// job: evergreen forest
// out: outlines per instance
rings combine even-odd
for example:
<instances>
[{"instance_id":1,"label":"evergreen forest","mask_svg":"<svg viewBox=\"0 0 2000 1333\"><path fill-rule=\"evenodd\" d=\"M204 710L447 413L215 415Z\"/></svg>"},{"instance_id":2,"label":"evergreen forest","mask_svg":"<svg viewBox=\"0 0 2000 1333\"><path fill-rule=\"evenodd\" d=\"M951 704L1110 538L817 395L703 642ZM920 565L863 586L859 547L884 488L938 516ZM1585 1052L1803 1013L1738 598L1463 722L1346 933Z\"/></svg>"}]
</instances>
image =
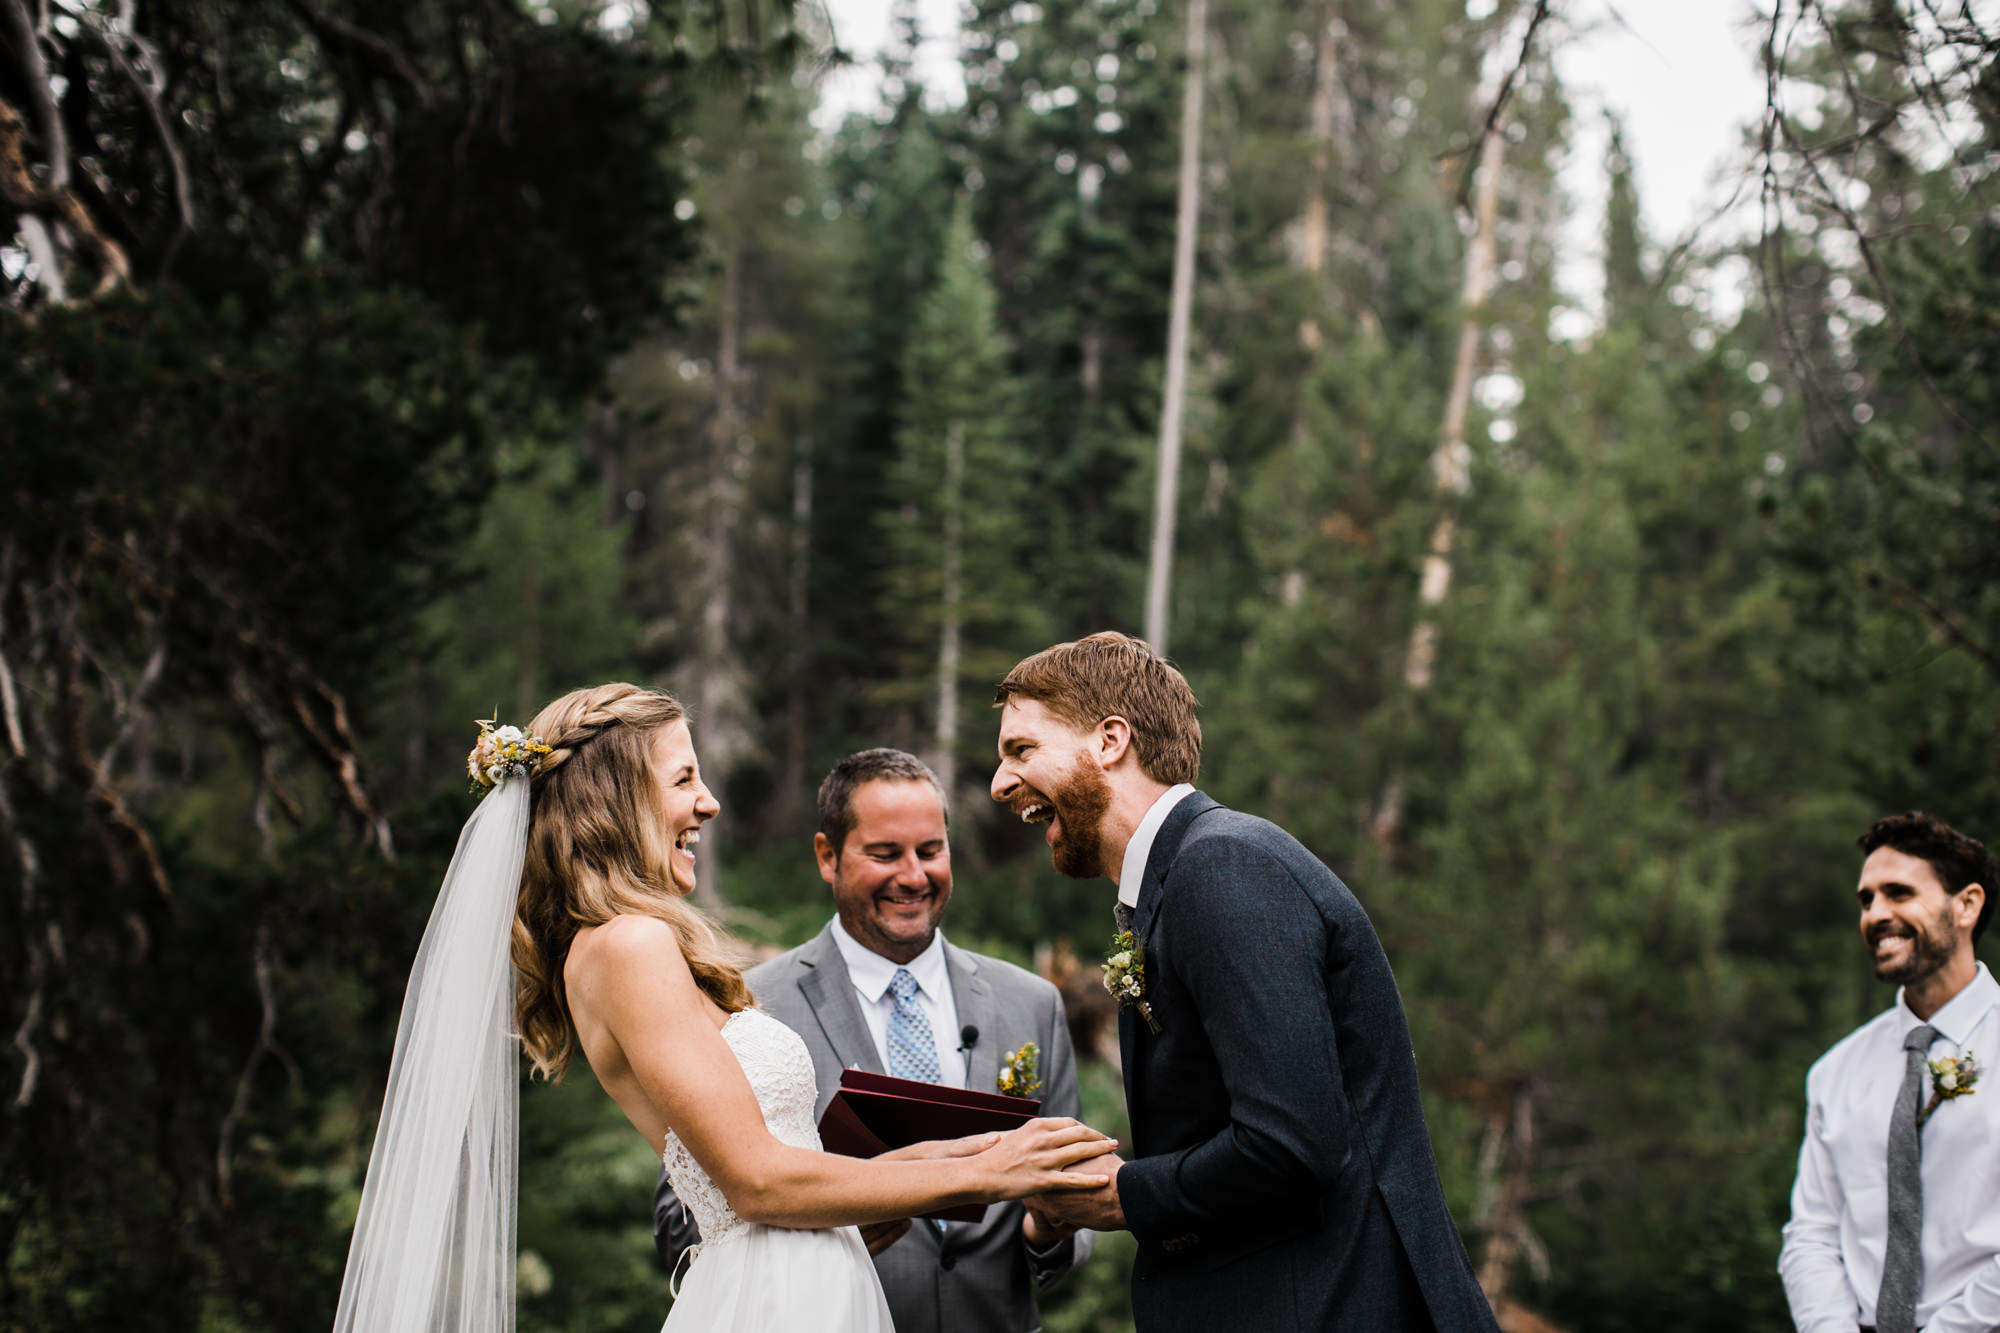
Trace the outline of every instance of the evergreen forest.
<instances>
[{"instance_id":1,"label":"evergreen forest","mask_svg":"<svg viewBox=\"0 0 2000 1333\"><path fill-rule=\"evenodd\" d=\"M1106 627L1151 635L1184 669L1203 704L1205 790L1290 829L1354 888L1383 939L1411 1020L1434 1152L1473 1264L1510 1330L1769 1330L1790 1327L1775 1267L1813 1059L1888 1002L1855 933L1856 838L1877 815L1916 807L2000 840L2000 14L1959 0L1761 0L1717 61L1764 62L1766 98L1740 107L1738 227L1648 235L1644 172L1611 126L1598 308L1581 329L1557 275L1577 213L1557 174L1581 131L1553 57L1616 7L1575 0L964 0L962 102L923 85L915 5L897 0L878 113L817 117L824 82L849 62L821 5L753 0L0 0L0 1333L291 1333L330 1325L411 959L462 820L475 718L521 721L570 687L628 678L681 696L723 814L704 838L699 900L753 953L800 943L831 914L809 853L818 778L851 749L892 744L925 756L953 791L954 940L1057 977L1089 1020L1111 891L1055 876L1042 845L990 801L994 682L1026 652ZM562 1085L528 1082L521 1089L519 1323L522 1333L651 1333L671 1304L649 1231L656 1158L580 1068ZM1128 1330L1130 1237L1114 1236L1045 1303L1050 1333ZM1124 1118L1117 1072L1086 1048L1086 1112L1114 1135Z\"/></svg>"}]
</instances>

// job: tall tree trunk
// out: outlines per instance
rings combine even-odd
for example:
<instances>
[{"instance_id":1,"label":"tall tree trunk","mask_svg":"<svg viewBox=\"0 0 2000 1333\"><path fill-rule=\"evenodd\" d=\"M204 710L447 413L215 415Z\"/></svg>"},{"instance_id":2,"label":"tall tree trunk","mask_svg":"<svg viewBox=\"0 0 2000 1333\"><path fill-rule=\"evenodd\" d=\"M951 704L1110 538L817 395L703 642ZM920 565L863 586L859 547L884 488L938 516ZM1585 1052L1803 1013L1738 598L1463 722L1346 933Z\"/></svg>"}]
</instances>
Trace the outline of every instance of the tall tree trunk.
<instances>
[{"instance_id":1,"label":"tall tree trunk","mask_svg":"<svg viewBox=\"0 0 2000 1333\"><path fill-rule=\"evenodd\" d=\"M1335 146L1349 130L1349 111L1342 93L1340 77L1340 37L1344 31L1339 0L1327 0L1322 9L1310 124L1313 149L1299 255L1299 266L1307 273L1317 274L1323 269L1329 231L1329 204L1327 195ZM1309 316L1301 331L1302 342L1310 349L1318 348L1320 332L1316 318Z\"/></svg>"},{"instance_id":2,"label":"tall tree trunk","mask_svg":"<svg viewBox=\"0 0 2000 1333\"><path fill-rule=\"evenodd\" d=\"M809 617L809 581L811 573L811 534L814 477L810 437L800 441L793 469L792 519L789 571L786 666L787 693L784 761L778 793L785 822L791 823L805 797L808 731L807 720L807 684Z\"/></svg>"},{"instance_id":3,"label":"tall tree trunk","mask_svg":"<svg viewBox=\"0 0 2000 1333\"><path fill-rule=\"evenodd\" d=\"M705 781L713 791L722 792L747 739L741 714L742 668L733 646L732 555L745 504L744 477L750 461L751 442L746 434L739 400L742 257L740 248L732 248L725 259L720 290L715 408L710 425L709 473L700 577L694 722ZM702 854L697 863L697 899L706 907L718 908L722 901L717 882L724 841L712 831L705 833Z\"/></svg>"},{"instance_id":4,"label":"tall tree trunk","mask_svg":"<svg viewBox=\"0 0 2000 1333\"><path fill-rule=\"evenodd\" d=\"M1506 127L1497 123L1490 127L1481 144L1474 210L1476 228L1465 258L1459 335L1440 439L1431 459L1433 481L1440 508L1428 540L1419 587L1419 611L1404 658L1404 683L1411 696L1422 695L1433 682L1437 647L1437 615L1450 591L1457 508L1469 488L1469 450L1465 433L1487 303L1491 290L1496 258L1496 228ZM1405 778L1399 766L1385 785L1370 829L1377 846L1392 850L1399 839L1406 797Z\"/></svg>"},{"instance_id":5,"label":"tall tree trunk","mask_svg":"<svg viewBox=\"0 0 2000 1333\"><path fill-rule=\"evenodd\" d=\"M1167 653L1169 605L1196 246L1200 204L1200 155L1207 38L1207 0L1189 0L1187 23L1187 65L1181 133L1175 260L1172 281L1169 331L1144 620L1144 636L1157 652Z\"/></svg>"},{"instance_id":6,"label":"tall tree trunk","mask_svg":"<svg viewBox=\"0 0 2000 1333\"><path fill-rule=\"evenodd\" d=\"M1494 1128L1500 1139L1499 1175L1493 1189L1487 1236L1478 1264L1477 1279L1490 1304L1499 1312L1507 1303L1506 1295L1514 1266L1522 1254L1526 1230L1526 1207L1536 1147L1537 1085L1531 1080L1519 1089L1509 1112L1495 1122Z\"/></svg>"},{"instance_id":7,"label":"tall tree trunk","mask_svg":"<svg viewBox=\"0 0 2000 1333\"><path fill-rule=\"evenodd\" d=\"M1333 289L1317 281L1325 266L1329 226L1328 193L1336 141L1343 139L1349 126L1345 99L1341 96L1339 39L1344 27L1339 16L1341 0L1325 0L1322 9L1315 78L1309 120L1313 148L1298 243L1292 257L1294 266L1308 276L1316 302L1301 321L1297 335L1311 362L1299 377L1291 433L1294 443L1306 443L1309 427L1308 403L1315 390L1317 362L1324 342L1319 311ZM1280 582L1282 605L1293 606L1304 596L1306 581L1302 568L1286 568Z\"/></svg>"},{"instance_id":8,"label":"tall tree trunk","mask_svg":"<svg viewBox=\"0 0 2000 1333\"><path fill-rule=\"evenodd\" d=\"M941 612L936 685L937 699L933 767L949 799L955 788L956 750L959 716L958 688L961 672L963 529L965 450L963 422L954 419L947 427L942 564Z\"/></svg>"}]
</instances>

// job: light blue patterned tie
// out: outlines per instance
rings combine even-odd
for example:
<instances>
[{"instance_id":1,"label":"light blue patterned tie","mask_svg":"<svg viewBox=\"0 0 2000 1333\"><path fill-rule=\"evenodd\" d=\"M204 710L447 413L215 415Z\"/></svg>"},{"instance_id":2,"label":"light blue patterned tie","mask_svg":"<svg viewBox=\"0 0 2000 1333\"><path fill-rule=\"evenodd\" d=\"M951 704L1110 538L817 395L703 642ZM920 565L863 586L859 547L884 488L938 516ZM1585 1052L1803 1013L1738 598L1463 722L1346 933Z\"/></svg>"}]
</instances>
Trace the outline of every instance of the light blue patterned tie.
<instances>
[{"instance_id":1,"label":"light blue patterned tie","mask_svg":"<svg viewBox=\"0 0 2000 1333\"><path fill-rule=\"evenodd\" d=\"M905 968L897 968L889 987L894 1006L887 1025L887 1051L889 1071L893 1076L934 1084L941 1082L940 1066L933 1032L925 1012L916 999L919 986L913 975Z\"/></svg>"},{"instance_id":2,"label":"light blue patterned tie","mask_svg":"<svg viewBox=\"0 0 2000 1333\"><path fill-rule=\"evenodd\" d=\"M894 1076L935 1084L942 1081L934 1035L926 1014L917 1001L918 983L907 969L897 968L888 989L894 1006L887 1025L888 1071ZM947 1228L942 1220L930 1219L930 1223L941 1238Z\"/></svg>"}]
</instances>

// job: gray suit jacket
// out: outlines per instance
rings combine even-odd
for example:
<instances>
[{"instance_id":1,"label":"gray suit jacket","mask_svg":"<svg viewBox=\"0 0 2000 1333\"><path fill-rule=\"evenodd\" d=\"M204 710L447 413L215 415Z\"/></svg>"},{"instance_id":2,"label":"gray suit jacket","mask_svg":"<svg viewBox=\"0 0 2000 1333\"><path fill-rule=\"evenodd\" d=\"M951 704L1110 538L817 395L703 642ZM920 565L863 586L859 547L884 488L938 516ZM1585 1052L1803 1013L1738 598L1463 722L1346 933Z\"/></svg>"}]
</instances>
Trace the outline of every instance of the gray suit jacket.
<instances>
[{"instance_id":1,"label":"gray suit jacket","mask_svg":"<svg viewBox=\"0 0 2000 1333\"><path fill-rule=\"evenodd\" d=\"M1089 1256L1093 1239L1088 1231L1040 1256L1031 1254L1021 1234L1022 1204L990 1205L980 1223L951 1223L942 1238L930 1223L921 1221L874 1259L898 1333L1031 1333L1041 1326L1035 1296ZM1003 1053L1031 1040L1039 1046L1044 1114L1078 1117L1081 1107L1073 1054L1059 994L1046 980L1003 961L958 949L946 941L946 962L960 1026L976 1026L980 1034L971 1048L966 1087L981 1091L994 1089ZM825 1112L846 1066L886 1073L829 926L811 941L750 970L746 976L760 1008L799 1032L812 1056L818 1093L815 1115ZM663 1171L654 1200L654 1235L663 1262L673 1267L698 1235Z\"/></svg>"}]
</instances>

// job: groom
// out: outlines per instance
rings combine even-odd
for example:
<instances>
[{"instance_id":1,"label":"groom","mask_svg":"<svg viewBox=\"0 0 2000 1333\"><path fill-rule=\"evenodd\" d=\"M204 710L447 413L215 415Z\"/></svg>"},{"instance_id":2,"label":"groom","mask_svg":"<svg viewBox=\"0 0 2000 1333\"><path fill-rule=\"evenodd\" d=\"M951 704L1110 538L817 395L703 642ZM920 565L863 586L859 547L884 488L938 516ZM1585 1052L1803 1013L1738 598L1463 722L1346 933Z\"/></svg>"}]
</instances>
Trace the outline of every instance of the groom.
<instances>
[{"instance_id":1,"label":"groom","mask_svg":"<svg viewBox=\"0 0 2000 1333\"><path fill-rule=\"evenodd\" d=\"M1073 878L1105 877L1118 886L1116 973L1129 979L1119 1020L1133 1159L1109 1158L1111 1189L1035 1200L1035 1209L1070 1226L1131 1230L1140 1245L1132 1274L1135 1326L1144 1333L1168 1330L1495 1330L1446 1206L1424 1125L1411 1042L1390 968L1366 915L1343 883L1279 827L1225 808L1193 788L1202 746L1194 697L1181 673L1139 640L1110 631L1049 648L1019 663L998 687L1000 759L990 793L1028 821L1044 823L1056 870Z\"/></svg>"}]
</instances>

